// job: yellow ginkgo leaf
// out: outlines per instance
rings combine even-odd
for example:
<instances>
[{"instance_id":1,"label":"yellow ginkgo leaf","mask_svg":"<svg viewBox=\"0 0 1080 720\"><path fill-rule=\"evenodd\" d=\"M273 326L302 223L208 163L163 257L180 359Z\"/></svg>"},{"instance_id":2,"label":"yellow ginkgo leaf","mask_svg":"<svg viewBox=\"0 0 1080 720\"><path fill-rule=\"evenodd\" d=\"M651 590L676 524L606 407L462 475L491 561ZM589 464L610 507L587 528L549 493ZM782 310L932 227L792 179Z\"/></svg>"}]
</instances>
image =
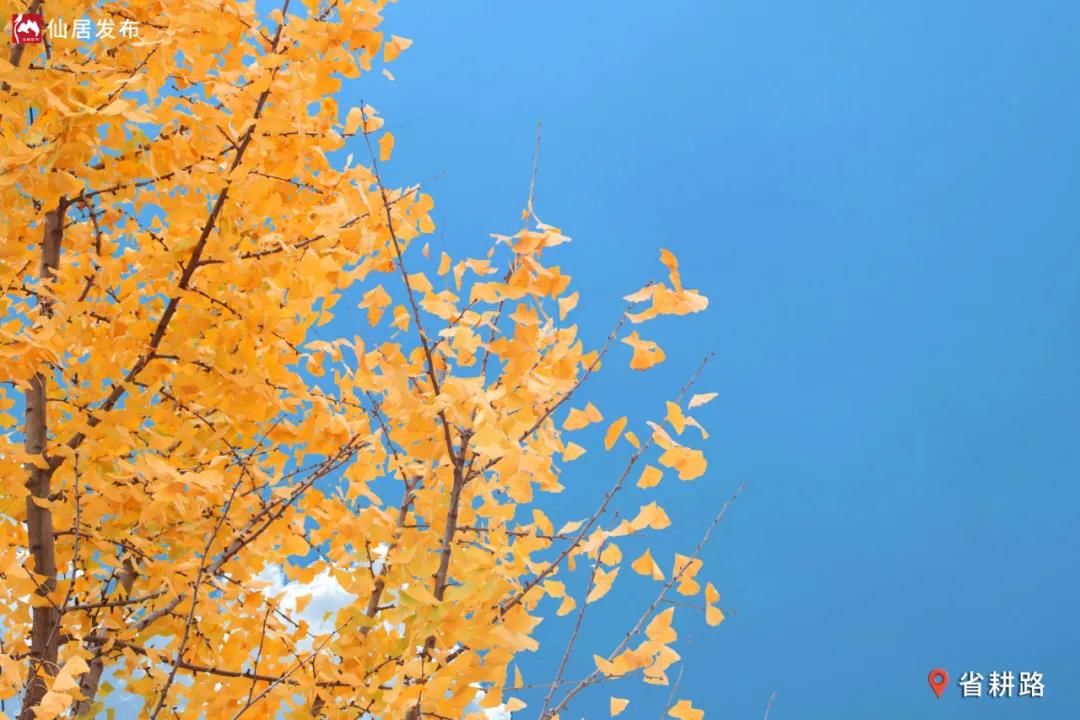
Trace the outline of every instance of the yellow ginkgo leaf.
<instances>
[{"instance_id":1,"label":"yellow ginkgo leaf","mask_svg":"<svg viewBox=\"0 0 1080 720\"><path fill-rule=\"evenodd\" d=\"M395 139L392 133L387 131L383 133L378 142L380 153L380 161L385 162L390 159L395 143Z\"/></svg>"},{"instance_id":2,"label":"yellow ginkgo leaf","mask_svg":"<svg viewBox=\"0 0 1080 720\"><path fill-rule=\"evenodd\" d=\"M43 696L34 713L35 720L52 720L57 717L67 709L74 701L73 696L65 693L50 691Z\"/></svg>"},{"instance_id":3,"label":"yellow ginkgo leaf","mask_svg":"<svg viewBox=\"0 0 1080 720\"><path fill-rule=\"evenodd\" d=\"M364 113L360 107L351 107L347 114L344 130L346 135L352 135L356 133L362 123Z\"/></svg>"},{"instance_id":4,"label":"yellow ginkgo leaf","mask_svg":"<svg viewBox=\"0 0 1080 720\"><path fill-rule=\"evenodd\" d=\"M701 451L685 447L677 446L667 450L661 455L658 461L661 465L671 468L677 471L679 479L686 481L694 479L704 474L707 468L707 460Z\"/></svg>"},{"instance_id":5,"label":"yellow ginkgo leaf","mask_svg":"<svg viewBox=\"0 0 1080 720\"><path fill-rule=\"evenodd\" d=\"M613 677L618 677L626 674L636 669L644 667L652 662L653 654L639 649L628 649L609 661L597 655L593 657L598 669L606 675Z\"/></svg>"},{"instance_id":6,"label":"yellow ginkgo leaf","mask_svg":"<svg viewBox=\"0 0 1080 720\"><path fill-rule=\"evenodd\" d=\"M538 508L533 508L532 512L534 526L540 531L542 535L549 537L553 535L554 531L552 522L544 512Z\"/></svg>"},{"instance_id":7,"label":"yellow ginkgo leaf","mask_svg":"<svg viewBox=\"0 0 1080 720\"><path fill-rule=\"evenodd\" d=\"M646 549L644 553L636 560L631 565L632 569L640 575L649 576L658 581L663 580L664 576L658 565L653 558L649 549Z\"/></svg>"},{"instance_id":8,"label":"yellow ginkgo leaf","mask_svg":"<svg viewBox=\"0 0 1080 720\"><path fill-rule=\"evenodd\" d=\"M667 249L660 249L660 256L661 262L669 269L669 277L673 286L677 292L682 290L681 280L678 269L678 262L674 255Z\"/></svg>"},{"instance_id":9,"label":"yellow ginkgo leaf","mask_svg":"<svg viewBox=\"0 0 1080 720\"><path fill-rule=\"evenodd\" d=\"M617 716L623 712L629 704L629 700L622 698L612 696L610 697L609 708L610 716L613 717Z\"/></svg>"},{"instance_id":10,"label":"yellow ginkgo leaf","mask_svg":"<svg viewBox=\"0 0 1080 720\"><path fill-rule=\"evenodd\" d=\"M601 421L603 418L599 410L589 401L583 410L572 408L563 424L563 428L570 431L582 429L590 424Z\"/></svg>"},{"instance_id":11,"label":"yellow ginkgo leaf","mask_svg":"<svg viewBox=\"0 0 1080 720\"><path fill-rule=\"evenodd\" d=\"M411 317L407 309L401 305L397 305L394 309L394 316L391 325L395 328L403 332L408 330Z\"/></svg>"},{"instance_id":12,"label":"yellow ginkgo leaf","mask_svg":"<svg viewBox=\"0 0 1080 720\"><path fill-rule=\"evenodd\" d=\"M585 453L585 448L572 442L568 442L562 454L563 460L567 462L573 461Z\"/></svg>"},{"instance_id":13,"label":"yellow ginkgo leaf","mask_svg":"<svg viewBox=\"0 0 1080 720\"><path fill-rule=\"evenodd\" d=\"M622 559L622 553L618 546L613 544L608 544L603 550L600 555L600 561L609 566L617 565Z\"/></svg>"},{"instance_id":14,"label":"yellow ginkgo leaf","mask_svg":"<svg viewBox=\"0 0 1080 720\"><path fill-rule=\"evenodd\" d=\"M702 720L704 717L704 711L694 708L689 700L681 700L668 711L668 715L679 720Z\"/></svg>"},{"instance_id":15,"label":"yellow ginkgo leaf","mask_svg":"<svg viewBox=\"0 0 1080 720\"><path fill-rule=\"evenodd\" d=\"M610 450L614 446L627 423L628 419L625 415L611 423L605 434L604 441L605 449Z\"/></svg>"},{"instance_id":16,"label":"yellow ginkgo leaf","mask_svg":"<svg viewBox=\"0 0 1080 720\"><path fill-rule=\"evenodd\" d=\"M634 303L644 302L652 297L657 287L655 283L651 283L640 290L629 295L623 297L623 299L629 302Z\"/></svg>"},{"instance_id":17,"label":"yellow ginkgo leaf","mask_svg":"<svg viewBox=\"0 0 1080 720\"><path fill-rule=\"evenodd\" d=\"M712 583L708 582L705 590L706 612L706 621L708 625L713 626L719 625L723 621L725 617L724 613L717 607L715 607L715 603L719 601L720 595Z\"/></svg>"},{"instance_id":18,"label":"yellow ginkgo leaf","mask_svg":"<svg viewBox=\"0 0 1080 720\"><path fill-rule=\"evenodd\" d=\"M557 300L560 320L563 320L569 312L577 306L579 299L579 293L576 291L566 297Z\"/></svg>"},{"instance_id":19,"label":"yellow ginkgo leaf","mask_svg":"<svg viewBox=\"0 0 1080 720\"><path fill-rule=\"evenodd\" d=\"M565 585L562 581L549 580L545 580L541 586L545 593L551 597L561 597L565 596Z\"/></svg>"},{"instance_id":20,"label":"yellow ginkgo leaf","mask_svg":"<svg viewBox=\"0 0 1080 720\"><path fill-rule=\"evenodd\" d=\"M66 662L57 674L50 689L56 692L70 693L79 690L79 686L78 677L90 670L88 665L82 657L74 656Z\"/></svg>"},{"instance_id":21,"label":"yellow ginkgo leaf","mask_svg":"<svg viewBox=\"0 0 1080 720\"><path fill-rule=\"evenodd\" d=\"M633 431L627 431L624 436L631 445L636 449L640 449L641 446L640 441L636 435Z\"/></svg>"},{"instance_id":22,"label":"yellow ginkgo leaf","mask_svg":"<svg viewBox=\"0 0 1080 720\"><path fill-rule=\"evenodd\" d=\"M672 575L678 578L677 592L685 596L695 596L700 589L700 585L695 579L703 564L700 558L692 558L676 553Z\"/></svg>"},{"instance_id":23,"label":"yellow ginkgo leaf","mask_svg":"<svg viewBox=\"0 0 1080 720\"><path fill-rule=\"evenodd\" d=\"M520 689L524 684L522 675L519 667L515 665L514 668L514 681L512 687L515 689Z\"/></svg>"},{"instance_id":24,"label":"yellow ginkgo leaf","mask_svg":"<svg viewBox=\"0 0 1080 720\"><path fill-rule=\"evenodd\" d=\"M646 527L656 530L662 530L670 526L671 522L664 509L655 502L650 503L641 507L637 516L627 524L634 531L638 531Z\"/></svg>"},{"instance_id":25,"label":"yellow ginkgo leaf","mask_svg":"<svg viewBox=\"0 0 1080 720\"><path fill-rule=\"evenodd\" d=\"M594 654L593 659L598 669L605 675L611 677L618 677L623 675L631 670L625 663L620 663L612 662L598 655Z\"/></svg>"},{"instance_id":26,"label":"yellow ginkgo leaf","mask_svg":"<svg viewBox=\"0 0 1080 720\"><path fill-rule=\"evenodd\" d=\"M650 465L646 465L640 477L637 482L637 487L642 488L649 488L654 487L659 484L662 478L662 471Z\"/></svg>"},{"instance_id":27,"label":"yellow ginkgo leaf","mask_svg":"<svg viewBox=\"0 0 1080 720\"><path fill-rule=\"evenodd\" d=\"M656 343L640 338L635 330L630 336L623 338L622 342L630 346L633 350L630 367L636 370L646 370L665 360L665 353Z\"/></svg>"},{"instance_id":28,"label":"yellow ginkgo leaf","mask_svg":"<svg viewBox=\"0 0 1080 720\"><path fill-rule=\"evenodd\" d=\"M581 521L572 521L568 522L558 529L557 534L562 535L573 533L580 529L584 523Z\"/></svg>"},{"instance_id":29,"label":"yellow ginkgo leaf","mask_svg":"<svg viewBox=\"0 0 1080 720\"><path fill-rule=\"evenodd\" d=\"M607 571L597 567L593 583L593 586L586 598L586 603L592 603L602 598L609 592L620 569L617 567Z\"/></svg>"},{"instance_id":30,"label":"yellow ginkgo leaf","mask_svg":"<svg viewBox=\"0 0 1080 720\"><path fill-rule=\"evenodd\" d=\"M686 416L685 419L686 425L696 427L701 434L702 439L708 439L709 435L708 431L694 418L690 416Z\"/></svg>"},{"instance_id":31,"label":"yellow ginkgo leaf","mask_svg":"<svg viewBox=\"0 0 1080 720\"><path fill-rule=\"evenodd\" d=\"M365 293L359 305L360 308L367 309L367 318L370 326L374 327L379 321L385 308L391 304L391 299L388 293L384 290L382 285L379 285Z\"/></svg>"},{"instance_id":32,"label":"yellow ginkgo leaf","mask_svg":"<svg viewBox=\"0 0 1080 720\"><path fill-rule=\"evenodd\" d=\"M692 409L706 404L710 402L718 396L718 393L710 393L694 394L689 401L688 408Z\"/></svg>"},{"instance_id":33,"label":"yellow ginkgo leaf","mask_svg":"<svg viewBox=\"0 0 1080 720\"><path fill-rule=\"evenodd\" d=\"M645 669L644 678L645 682L650 684L669 685L665 671L682 657L672 647L647 640L642 646L659 645L651 665Z\"/></svg>"},{"instance_id":34,"label":"yellow ginkgo leaf","mask_svg":"<svg viewBox=\"0 0 1080 720\"><path fill-rule=\"evenodd\" d=\"M672 426L676 433L681 435L686 426L686 419L678 405L676 403L668 401L666 405L667 410L666 421Z\"/></svg>"},{"instance_id":35,"label":"yellow ginkgo leaf","mask_svg":"<svg viewBox=\"0 0 1080 720\"><path fill-rule=\"evenodd\" d=\"M671 607L659 613L651 620L646 628L646 636L653 642L664 644L668 644L677 640L677 633L672 626L673 616L675 608Z\"/></svg>"},{"instance_id":36,"label":"yellow ginkgo leaf","mask_svg":"<svg viewBox=\"0 0 1080 720\"><path fill-rule=\"evenodd\" d=\"M396 35L392 35L390 41L384 45L384 62L390 62L396 59L400 54L404 50L411 46L413 41L410 39L402 37Z\"/></svg>"},{"instance_id":37,"label":"yellow ginkgo leaf","mask_svg":"<svg viewBox=\"0 0 1080 720\"><path fill-rule=\"evenodd\" d=\"M414 292L425 293L432 291L434 287L431 282L423 272L408 273L408 279Z\"/></svg>"}]
</instances>

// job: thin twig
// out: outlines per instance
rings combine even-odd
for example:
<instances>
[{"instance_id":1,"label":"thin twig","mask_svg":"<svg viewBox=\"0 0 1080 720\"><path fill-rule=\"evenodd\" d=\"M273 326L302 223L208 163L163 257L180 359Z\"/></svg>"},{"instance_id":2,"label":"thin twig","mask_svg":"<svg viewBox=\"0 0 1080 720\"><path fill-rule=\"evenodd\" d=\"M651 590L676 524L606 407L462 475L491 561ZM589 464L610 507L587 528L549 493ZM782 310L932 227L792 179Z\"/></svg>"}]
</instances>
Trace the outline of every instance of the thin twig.
<instances>
[{"instance_id":1,"label":"thin twig","mask_svg":"<svg viewBox=\"0 0 1080 720\"><path fill-rule=\"evenodd\" d=\"M664 718L669 717L668 712L673 706L673 702L676 694L681 683L685 668L685 664L681 664L678 674L674 683L673 683L666 702L665 707L660 716L659 720L664 720Z\"/></svg>"},{"instance_id":2,"label":"thin twig","mask_svg":"<svg viewBox=\"0 0 1080 720\"><path fill-rule=\"evenodd\" d=\"M171 668L154 709L150 715L150 720L156 720L167 699L168 692L175 679L189 639L199 599L199 592L205 576L211 547L218 536L231 508L232 503L242 482L242 476L233 485L231 492L224 505L220 516L213 531L207 541L203 550L195 582L192 591L191 605L187 615L179 644L177 648Z\"/></svg>"},{"instance_id":3,"label":"thin twig","mask_svg":"<svg viewBox=\"0 0 1080 720\"><path fill-rule=\"evenodd\" d=\"M273 604L268 603L266 612L264 614L261 628L260 637L253 664L252 671L253 675L258 673L259 666L267 634L267 626L271 611L275 609ZM247 698L247 702L251 703L254 693L256 684L256 680L253 676L249 689Z\"/></svg>"},{"instance_id":4,"label":"thin twig","mask_svg":"<svg viewBox=\"0 0 1080 720\"><path fill-rule=\"evenodd\" d=\"M279 685L288 681L291 676L305 664L319 653L326 644L339 635L340 631L352 621L348 620L346 622L334 629L334 631L328 634L324 640L310 652L306 658L300 660L282 675L269 684L266 688L248 702L233 716L232 720L236 720Z\"/></svg>"},{"instance_id":5,"label":"thin twig","mask_svg":"<svg viewBox=\"0 0 1080 720\"><path fill-rule=\"evenodd\" d=\"M601 565L600 557L607 545L609 539L605 539L597 551L597 556L592 568L581 606L578 612L574 627L569 638L563 655L554 678L544 699L539 718L544 719L551 702L561 683L565 669L571 656L573 648L580 633L586 611L589 605L588 599L595 584L596 577Z\"/></svg>"},{"instance_id":6,"label":"thin twig","mask_svg":"<svg viewBox=\"0 0 1080 720\"><path fill-rule=\"evenodd\" d=\"M771 694L768 701L765 711L763 720L769 720L771 708L776 697L776 691L774 690Z\"/></svg>"},{"instance_id":7,"label":"thin twig","mask_svg":"<svg viewBox=\"0 0 1080 720\"><path fill-rule=\"evenodd\" d=\"M636 624L624 637L618 646L608 657L616 657L624 651L632 640L640 633L647 621L664 600L668 592L678 583L682 576L698 557L716 528L723 520L729 507L745 489L747 483L743 482L721 507L687 561L664 585L659 594L640 617ZM605 675L597 667L572 689L567 694L552 711L552 715L558 715L575 696Z\"/></svg>"},{"instance_id":8,"label":"thin twig","mask_svg":"<svg viewBox=\"0 0 1080 720\"><path fill-rule=\"evenodd\" d=\"M606 510L614 497L621 489L630 473L638 461L652 445L653 440L651 435L630 457L623 471L615 483L605 495L599 507L580 529L572 542L543 570L526 583L515 595L499 604L496 609L500 618L513 607L520 603L531 590L557 569L560 564L583 542L586 536ZM676 402L681 403L683 398L696 381L702 371L714 355L711 354L705 357L695 372L681 390Z\"/></svg>"},{"instance_id":9,"label":"thin twig","mask_svg":"<svg viewBox=\"0 0 1080 720\"><path fill-rule=\"evenodd\" d=\"M534 209L535 189L536 180L538 169L538 160L540 151L541 139L541 123L537 122L537 128L536 141L532 163L528 200L526 209L529 216L539 224L544 224L536 214Z\"/></svg>"}]
</instances>

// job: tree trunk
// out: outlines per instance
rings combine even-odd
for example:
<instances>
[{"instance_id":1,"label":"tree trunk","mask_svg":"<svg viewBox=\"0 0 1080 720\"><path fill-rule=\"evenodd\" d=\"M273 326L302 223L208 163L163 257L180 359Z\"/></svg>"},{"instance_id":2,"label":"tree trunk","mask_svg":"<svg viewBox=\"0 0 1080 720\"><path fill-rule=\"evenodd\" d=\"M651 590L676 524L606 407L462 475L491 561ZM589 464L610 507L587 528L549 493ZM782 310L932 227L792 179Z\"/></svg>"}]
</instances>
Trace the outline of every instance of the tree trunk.
<instances>
[{"instance_id":1,"label":"tree trunk","mask_svg":"<svg viewBox=\"0 0 1080 720\"><path fill-rule=\"evenodd\" d=\"M80 678L80 689L83 699L74 704L73 713L75 717L88 717L93 707L104 670L104 658L99 654L89 663L89 671ZM104 642L105 636L104 631L95 631L94 638ZM99 653L102 646L97 645Z\"/></svg>"},{"instance_id":2,"label":"tree trunk","mask_svg":"<svg viewBox=\"0 0 1080 720\"><path fill-rule=\"evenodd\" d=\"M51 471L31 464L28 471L26 513L27 536L33 572L39 585L38 594L43 596L53 592L57 584L57 574L52 512L35 504L35 499L48 500L51 493ZM32 621L30 660L32 673L19 717L23 720L32 720L37 706L49 687L43 673L54 675L57 671L60 614L56 606L50 603L32 608ZM48 378L42 371L33 377L25 394L25 449L31 455L44 459L48 441L46 394ZM46 283L51 282L58 267L66 204L63 198L56 209L47 213L45 218L39 277ZM43 287L39 307L42 317L50 317L52 313L51 289Z\"/></svg>"},{"instance_id":3,"label":"tree trunk","mask_svg":"<svg viewBox=\"0 0 1080 720\"><path fill-rule=\"evenodd\" d=\"M454 537L457 531L461 497L465 482L464 470L461 462L457 461L454 465L454 475L445 529L440 551L440 563L434 578L434 595L441 602L444 598L449 579L449 569ZM420 720L422 713L420 700L406 713L405 720ZM436 640L434 636L430 636L426 639L423 649L424 656L428 656L434 648Z\"/></svg>"}]
</instances>

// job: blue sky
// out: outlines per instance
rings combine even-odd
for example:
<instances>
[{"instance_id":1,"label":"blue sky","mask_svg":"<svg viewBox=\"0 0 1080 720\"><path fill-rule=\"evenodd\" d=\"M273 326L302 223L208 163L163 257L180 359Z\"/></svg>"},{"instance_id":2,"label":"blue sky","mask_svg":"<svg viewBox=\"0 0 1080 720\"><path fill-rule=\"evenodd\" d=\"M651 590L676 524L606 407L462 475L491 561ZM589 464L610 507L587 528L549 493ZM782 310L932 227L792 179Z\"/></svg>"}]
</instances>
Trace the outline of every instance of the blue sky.
<instances>
[{"instance_id":1,"label":"blue sky","mask_svg":"<svg viewBox=\"0 0 1080 720\"><path fill-rule=\"evenodd\" d=\"M621 309L620 298L657 273L657 247L669 247L681 258L686 280L713 300L707 315L660 324L650 332L670 356L642 382L619 356L588 396L609 416L654 414L708 349L719 352L701 387L721 394L702 416L709 428L710 475L691 484L665 483L658 495L691 542L739 481L749 486L706 553L705 575L719 586L729 619L715 630L686 616L682 691L715 718L760 718L774 689L771 719L901 718L1066 719L1080 707L1077 612L1080 502L1080 326L1080 103L1074 90L1080 65L1080 6L1074 3L763 1L403 2L388 10L385 29L416 40L394 67L395 83L373 77L345 95L375 104L398 140L386 173L394 183L424 182L436 198L437 244L456 254L486 246L488 232L514 231L527 190L535 122L544 122L537 210L575 239L560 256L583 294L577 316L583 330L599 341ZM935 665L951 671L1042 671L1048 688L1044 699L960 699L955 684L936 701L925 678ZM563 626L551 623L540 634L548 647L522 664L527 683L548 677L562 650ZM614 689L632 699L629 717L659 717L668 689ZM608 482L609 463L586 464L564 499L573 504ZM588 640L602 646L621 635L624 618L612 607L595 614ZM575 705L567 717L606 717L606 691ZM573 677L590 666L585 653Z\"/></svg>"}]
</instances>

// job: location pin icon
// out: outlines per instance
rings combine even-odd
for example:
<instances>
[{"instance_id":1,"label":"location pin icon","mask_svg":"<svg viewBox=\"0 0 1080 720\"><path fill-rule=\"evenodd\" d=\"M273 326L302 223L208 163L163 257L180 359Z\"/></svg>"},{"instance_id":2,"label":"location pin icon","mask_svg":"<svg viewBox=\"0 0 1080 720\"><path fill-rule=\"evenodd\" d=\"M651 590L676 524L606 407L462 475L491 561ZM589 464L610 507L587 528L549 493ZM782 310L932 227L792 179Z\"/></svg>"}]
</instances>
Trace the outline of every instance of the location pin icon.
<instances>
[{"instance_id":1,"label":"location pin icon","mask_svg":"<svg viewBox=\"0 0 1080 720\"><path fill-rule=\"evenodd\" d=\"M944 669L936 668L930 671L928 678L929 685L936 696L940 698L948 682L948 674Z\"/></svg>"}]
</instances>

